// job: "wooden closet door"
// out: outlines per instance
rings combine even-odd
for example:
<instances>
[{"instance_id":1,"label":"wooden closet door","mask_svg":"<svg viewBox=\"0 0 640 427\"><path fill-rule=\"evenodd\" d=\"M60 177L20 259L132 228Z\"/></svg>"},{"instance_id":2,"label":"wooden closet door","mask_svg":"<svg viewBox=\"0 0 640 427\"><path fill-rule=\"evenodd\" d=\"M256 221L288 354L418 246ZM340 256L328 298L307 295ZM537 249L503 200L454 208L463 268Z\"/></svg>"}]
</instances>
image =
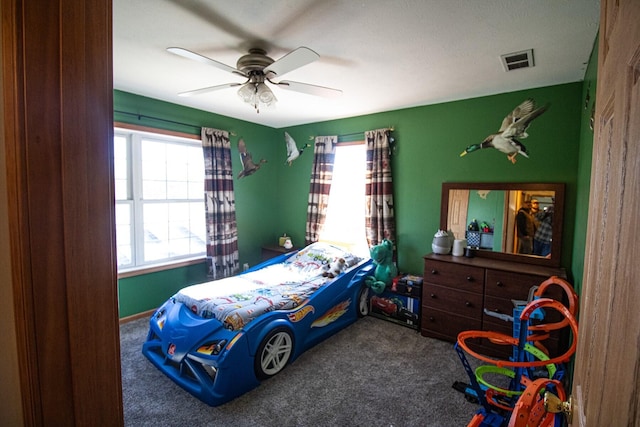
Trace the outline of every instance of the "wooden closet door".
<instances>
[{"instance_id":1,"label":"wooden closet door","mask_svg":"<svg viewBox=\"0 0 640 427\"><path fill-rule=\"evenodd\" d=\"M21 393L24 425L92 426L97 425L117 426L123 424L120 364L114 213L113 154L112 13L110 0L2 0L2 75L4 142L6 157L7 207L10 228L11 276L14 296L15 324L4 324L3 328L15 327L20 378L16 393Z\"/></svg>"},{"instance_id":2,"label":"wooden closet door","mask_svg":"<svg viewBox=\"0 0 640 427\"><path fill-rule=\"evenodd\" d=\"M591 182L591 193L581 301L579 338L572 393L576 403L572 426L640 426L640 250L640 115L640 0L601 0L601 10L597 98Z\"/></svg>"}]
</instances>

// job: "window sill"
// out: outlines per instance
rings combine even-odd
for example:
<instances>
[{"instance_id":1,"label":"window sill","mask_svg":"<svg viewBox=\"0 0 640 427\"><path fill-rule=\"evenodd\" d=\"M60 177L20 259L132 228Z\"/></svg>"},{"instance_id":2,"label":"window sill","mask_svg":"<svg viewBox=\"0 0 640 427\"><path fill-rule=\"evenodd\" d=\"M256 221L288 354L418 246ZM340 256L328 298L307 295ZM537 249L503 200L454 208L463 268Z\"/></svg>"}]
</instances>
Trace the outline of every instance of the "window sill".
<instances>
[{"instance_id":1,"label":"window sill","mask_svg":"<svg viewBox=\"0 0 640 427\"><path fill-rule=\"evenodd\" d=\"M182 267L199 264L205 262L205 257L199 257L198 258L194 258L164 263L130 268L118 272L118 279L138 276Z\"/></svg>"}]
</instances>

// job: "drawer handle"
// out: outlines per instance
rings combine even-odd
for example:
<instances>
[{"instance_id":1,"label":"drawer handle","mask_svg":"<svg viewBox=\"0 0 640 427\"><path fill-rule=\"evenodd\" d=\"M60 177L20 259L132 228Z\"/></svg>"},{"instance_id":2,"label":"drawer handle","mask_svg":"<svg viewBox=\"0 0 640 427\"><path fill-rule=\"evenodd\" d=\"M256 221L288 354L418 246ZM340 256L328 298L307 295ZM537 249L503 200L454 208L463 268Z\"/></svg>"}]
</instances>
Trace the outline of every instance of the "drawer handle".
<instances>
[{"instance_id":1,"label":"drawer handle","mask_svg":"<svg viewBox=\"0 0 640 427\"><path fill-rule=\"evenodd\" d=\"M432 322L436 321L435 320L435 318L431 316L430 318L429 316L429 320Z\"/></svg>"},{"instance_id":2,"label":"drawer handle","mask_svg":"<svg viewBox=\"0 0 640 427\"><path fill-rule=\"evenodd\" d=\"M465 304L466 307L471 307L472 305L472 303L468 301L466 301Z\"/></svg>"},{"instance_id":3,"label":"drawer handle","mask_svg":"<svg viewBox=\"0 0 640 427\"><path fill-rule=\"evenodd\" d=\"M501 281L497 281L496 284L498 287L503 287L504 285Z\"/></svg>"},{"instance_id":4,"label":"drawer handle","mask_svg":"<svg viewBox=\"0 0 640 427\"><path fill-rule=\"evenodd\" d=\"M471 276L467 276L466 280L470 282L474 281L473 277Z\"/></svg>"},{"instance_id":5,"label":"drawer handle","mask_svg":"<svg viewBox=\"0 0 640 427\"><path fill-rule=\"evenodd\" d=\"M437 270L433 269L431 271L432 276L433 275L434 275L438 273Z\"/></svg>"},{"instance_id":6,"label":"drawer handle","mask_svg":"<svg viewBox=\"0 0 640 427\"><path fill-rule=\"evenodd\" d=\"M430 297L435 299L436 298L438 297L433 293L432 294L431 292Z\"/></svg>"}]
</instances>

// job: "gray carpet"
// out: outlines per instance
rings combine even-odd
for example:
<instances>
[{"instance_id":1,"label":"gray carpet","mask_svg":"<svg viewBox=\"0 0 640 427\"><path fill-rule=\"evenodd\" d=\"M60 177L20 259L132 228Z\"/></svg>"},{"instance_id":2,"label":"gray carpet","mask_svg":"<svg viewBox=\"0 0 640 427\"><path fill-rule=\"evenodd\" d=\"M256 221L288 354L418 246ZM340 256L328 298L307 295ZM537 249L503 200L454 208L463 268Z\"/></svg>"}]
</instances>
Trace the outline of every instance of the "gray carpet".
<instances>
[{"instance_id":1,"label":"gray carpet","mask_svg":"<svg viewBox=\"0 0 640 427\"><path fill-rule=\"evenodd\" d=\"M146 336L148 319L140 319L121 325L121 346L125 426L131 426L417 426L466 426L479 406L467 402L462 394L452 389L453 381L469 381L451 343L423 337L414 330L372 317L366 317L309 350L278 375L264 382L257 388L222 406L210 407L180 388L153 366L141 353L141 346Z\"/></svg>"}]
</instances>

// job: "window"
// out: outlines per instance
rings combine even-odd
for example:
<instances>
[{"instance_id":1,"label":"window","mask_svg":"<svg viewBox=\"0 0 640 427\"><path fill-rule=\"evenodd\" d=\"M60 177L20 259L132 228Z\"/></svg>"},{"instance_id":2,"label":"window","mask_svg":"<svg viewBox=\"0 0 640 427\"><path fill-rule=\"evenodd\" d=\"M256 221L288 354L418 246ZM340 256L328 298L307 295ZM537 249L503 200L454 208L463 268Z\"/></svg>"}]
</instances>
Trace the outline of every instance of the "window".
<instances>
[{"instance_id":1,"label":"window","mask_svg":"<svg viewBox=\"0 0 640 427\"><path fill-rule=\"evenodd\" d=\"M204 208L204 164L200 140L116 128L114 138L114 156L116 211L116 230L118 269L126 269L205 255L206 249L205 215Z\"/></svg>"},{"instance_id":2,"label":"window","mask_svg":"<svg viewBox=\"0 0 640 427\"><path fill-rule=\"evenodd\" d=\"M334 243L347 248L358 255L369 256L369 252L365 232L365 183L366 149L365 143L355 145L337 145L328 207L324 226L320 236L321 241Z\"/></svg>"}]
</instances>

